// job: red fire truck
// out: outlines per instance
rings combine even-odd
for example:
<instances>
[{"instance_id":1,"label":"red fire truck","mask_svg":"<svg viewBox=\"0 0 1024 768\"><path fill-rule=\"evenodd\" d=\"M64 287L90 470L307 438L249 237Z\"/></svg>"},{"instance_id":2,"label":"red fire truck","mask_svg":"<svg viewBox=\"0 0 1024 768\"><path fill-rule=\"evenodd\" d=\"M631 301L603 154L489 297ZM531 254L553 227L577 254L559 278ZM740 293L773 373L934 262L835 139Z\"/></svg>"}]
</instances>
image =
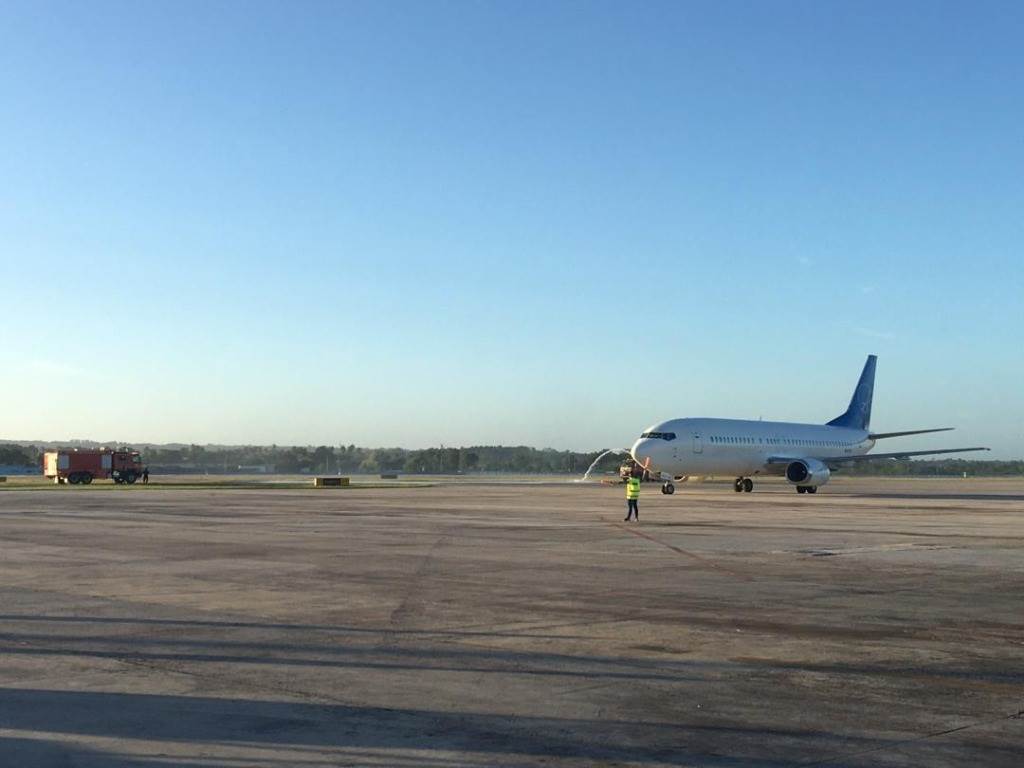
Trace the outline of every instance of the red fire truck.
<instances>
[{"instance_id":1,"label":"red fire truck","mask_svg":"<svg viewBox=\"0 0 1024 768\"><path fill-rule=\"evenodd\" d=\"M55 483L88 484L97 478L112 479L117 483L133 484L142 475L143 467L139 452L125 448L113 449L103 448L90 450L67 449L45 452L42 457L43 473L45 477L53 479Z\"/></svg>"}]
</instances>

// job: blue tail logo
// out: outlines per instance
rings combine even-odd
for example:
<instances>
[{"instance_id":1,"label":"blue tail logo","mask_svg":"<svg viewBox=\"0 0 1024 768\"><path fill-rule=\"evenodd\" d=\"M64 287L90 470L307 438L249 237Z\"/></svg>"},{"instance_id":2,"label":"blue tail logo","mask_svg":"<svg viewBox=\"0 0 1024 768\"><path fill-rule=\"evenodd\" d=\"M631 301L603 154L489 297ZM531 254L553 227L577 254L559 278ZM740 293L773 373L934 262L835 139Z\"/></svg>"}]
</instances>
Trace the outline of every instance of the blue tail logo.
<instances>
[{"instance_id":1,"label":"blue tail logo","mask_svg":"<svg viewBox=\"0 0 1024 768\"><path fill-rule=\"evenodd\" d=\"M844 427L865 430L869 429L870 423L873 393L877 355L869 355L863 369L858 383L846 412L826 424L830 426Z\"/></svg>"}]
</instances>

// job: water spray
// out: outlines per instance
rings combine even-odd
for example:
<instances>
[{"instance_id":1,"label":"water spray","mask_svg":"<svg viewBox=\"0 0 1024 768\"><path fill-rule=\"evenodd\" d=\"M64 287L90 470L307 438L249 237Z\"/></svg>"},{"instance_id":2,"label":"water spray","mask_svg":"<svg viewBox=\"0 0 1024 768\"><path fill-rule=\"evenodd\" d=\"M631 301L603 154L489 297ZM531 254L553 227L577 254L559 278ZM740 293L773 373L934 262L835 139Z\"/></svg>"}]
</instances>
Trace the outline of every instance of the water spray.
<instances>
[{"instance_id":1,"label":"water spray","mask_svg":"<svg viewBox=\"0 0 1024 768\"><path fill-rule=\"evenodd\" d=\"M610 454L629 454L629 449L607 449L598 455L586 471L582 478L579 482L589 481L591 474L600 461L606 456Z\"/></svg>"}]
</instances>

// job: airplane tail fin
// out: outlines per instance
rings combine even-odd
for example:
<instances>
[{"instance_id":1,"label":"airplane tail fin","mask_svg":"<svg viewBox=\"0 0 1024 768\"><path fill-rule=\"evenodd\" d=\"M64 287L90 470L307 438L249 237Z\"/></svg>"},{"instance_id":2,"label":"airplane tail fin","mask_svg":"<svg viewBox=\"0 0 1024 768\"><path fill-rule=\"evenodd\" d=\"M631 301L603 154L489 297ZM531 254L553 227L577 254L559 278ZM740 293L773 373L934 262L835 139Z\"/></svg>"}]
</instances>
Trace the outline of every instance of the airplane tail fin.
<instances>
[{"instance_id":1,"label":"airplane tail fin","mask_svg":"<svg viewBox=\"0 0 1024 768\"><path fill-rule=\"evenodd\" d=\"M841 415L827 423L830 426L845 427L865 430L869 430L877 355L869 355L863 369L847 410Z\"/></svg>"}]
</instances>

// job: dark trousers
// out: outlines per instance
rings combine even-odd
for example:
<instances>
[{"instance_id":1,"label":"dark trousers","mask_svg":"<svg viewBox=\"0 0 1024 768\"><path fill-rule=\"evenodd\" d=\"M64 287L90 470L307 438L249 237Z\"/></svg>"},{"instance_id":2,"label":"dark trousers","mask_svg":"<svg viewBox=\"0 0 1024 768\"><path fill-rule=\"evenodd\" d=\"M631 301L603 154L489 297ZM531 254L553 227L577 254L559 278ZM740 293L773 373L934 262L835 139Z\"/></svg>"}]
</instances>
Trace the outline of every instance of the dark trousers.
<instances>
[{"instance_id":1,"label":"dark trousers","mask_svg":"<svg viewBox=\"0 0 1024 768\"><path fill-rule=\"evenodd\" d=\"M634 516L637 521L639 519L638 506L638 499L627 499L627 521Z\"/></svg>"}]
</instances>

